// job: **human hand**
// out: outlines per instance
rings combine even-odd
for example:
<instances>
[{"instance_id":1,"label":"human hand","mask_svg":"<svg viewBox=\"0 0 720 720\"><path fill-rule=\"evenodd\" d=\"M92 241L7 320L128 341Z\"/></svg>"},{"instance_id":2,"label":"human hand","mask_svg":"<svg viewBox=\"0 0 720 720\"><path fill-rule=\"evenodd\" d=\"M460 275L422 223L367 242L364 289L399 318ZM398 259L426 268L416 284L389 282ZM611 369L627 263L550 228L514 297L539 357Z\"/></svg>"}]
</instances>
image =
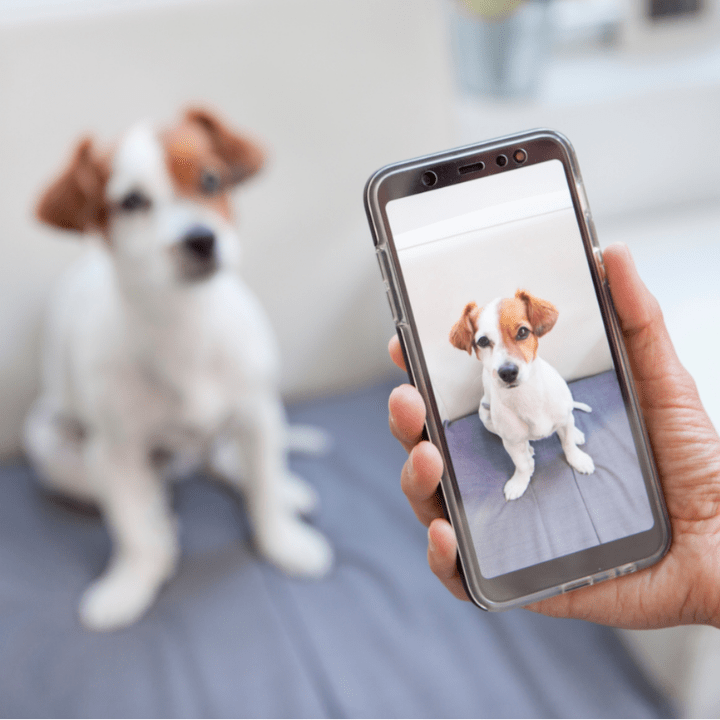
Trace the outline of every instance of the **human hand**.
<instances>
[{"instance_id":1,"label":"human hand","mask_svg":"<svg viewBox=\"0 0 720 720\"><path fill-rule=\"evenodd\" d=\"M720 624L720 439L701 403L695 383L677 357L658 304L639 277L628 248L620 243L608 247L603 254L609 283L630 360L635 385L657 463L672 526L673 540L670 550L660 562L640 572L535 603L527 608L547 615L576 618L626 628L651 628L693 623ZM428 528L428 561L431 569L456 598L468 600L456 564L457 546L454 531L443 515L437 489L443 469L440 453L430 442L421 440L426 410L420 394L411 385L402 385L391 392L389 403L391 431L410 454L401 472L401 486L420 521ZM400 368L406 369L397 337L389 345L390 356Z\"/></svg>"}]
</instances>

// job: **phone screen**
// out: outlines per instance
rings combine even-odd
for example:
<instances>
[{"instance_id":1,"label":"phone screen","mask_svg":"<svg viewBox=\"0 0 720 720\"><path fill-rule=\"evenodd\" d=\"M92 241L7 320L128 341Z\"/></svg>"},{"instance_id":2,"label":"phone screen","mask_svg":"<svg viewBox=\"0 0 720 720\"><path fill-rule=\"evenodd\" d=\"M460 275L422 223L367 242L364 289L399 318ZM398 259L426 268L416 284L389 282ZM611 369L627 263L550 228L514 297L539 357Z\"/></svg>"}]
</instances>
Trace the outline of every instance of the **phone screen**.
<instances>
[{"instance_id":1,"label":"phone screen","mask_svg":"<svg viewBox=\"0 0 720 720\"><path fill-rule=\"evenodd\" d=\"M388 200L385 210L412 322L444 434L449 462L482 577L495 578L647 532L659 520L649 497L649 483L635 448L639 435L627 417L627 394L620 385L563 162L551 159ZM571 392L573 430L554 428L568 401L564 385ZM505 485L524 467L520 480L509 498ZM522 454L523 423L528 431L530 459ZM517 495L527 470L526 461L533 470L526 488ZM572 460L565 450L569 434ZM533 325L531 314L545 323Z\"/></svg>"}]
</instances>

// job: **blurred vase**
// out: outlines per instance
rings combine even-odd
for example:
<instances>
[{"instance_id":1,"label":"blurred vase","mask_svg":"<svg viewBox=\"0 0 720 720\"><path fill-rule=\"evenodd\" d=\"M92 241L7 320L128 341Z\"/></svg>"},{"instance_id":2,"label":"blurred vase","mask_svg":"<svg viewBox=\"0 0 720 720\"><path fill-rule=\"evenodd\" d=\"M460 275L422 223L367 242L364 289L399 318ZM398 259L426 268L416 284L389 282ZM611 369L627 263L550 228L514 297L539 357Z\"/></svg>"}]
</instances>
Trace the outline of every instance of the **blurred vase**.
<instances>
[{"instance_id":1,"label":"blurred vase","mask_svg":"<svg viewBox=\"0 0 720 720\"><path fill-rule=\"evenodd\" d=\"M521 3L507 2L507 13L498 12L484 13L472 9L472 5L479 6L477 0L473 4L467 0L449 0L450 24L455 65L461 91L466 94L511 99L531 97L537 90L549 53L552 32L550 6L548 0L527 0Z\"/></svg>"}]
</instances>

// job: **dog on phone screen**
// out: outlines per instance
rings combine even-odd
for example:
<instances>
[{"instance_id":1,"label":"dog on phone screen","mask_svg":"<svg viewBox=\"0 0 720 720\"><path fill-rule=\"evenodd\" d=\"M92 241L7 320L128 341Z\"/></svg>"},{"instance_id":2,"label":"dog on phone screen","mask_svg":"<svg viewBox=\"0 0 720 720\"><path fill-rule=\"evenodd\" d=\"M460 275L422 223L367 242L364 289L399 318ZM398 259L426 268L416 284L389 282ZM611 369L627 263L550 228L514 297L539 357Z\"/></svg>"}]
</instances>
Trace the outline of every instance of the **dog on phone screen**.
<instances>
[{"instance_id":1,"label":"dog on phone screen","mask_svg":"<svg viewBox=\"0 0 720 720\"><path fill-rule=\"evenodd\" d=\"M257 299L235 274L240 244L232 223L230 191L260 170L265 156L256 142L233 131L212 112L190 109L176 125L162 130L143 122L130 129L113 148L101 152L89 138L80 142L63 172L42 196L37 209L38 218L54 227L87 234L88 251L63 279L54 296L47 324L42 392L27 420L25 436L28 452L48 489L99 506L114 542L108 567L86 590L80 604L81 621L90 629L109 630L130 624L146 611L178 563L178 534L165 480L205 463L245 496L256 548L266 558L290 575L320 577L330 569L333 554L326 538L301 518L316 504L314 491L289 471L285 453L294 442L311 446L318 438L309 428L293 436L286 423L278 389L278 354L273 333Z\"/></svg>"},{"instance_id":2,"label":"dog on phone screen","mask_svg":"<svg viewBox=\"0 0 720 720\"><path fill-rule=\"evenodd\" d=\"M566 458L571 467L584 475L595 471L593 459L578 447L585 442L584 434L575 425L573 409L591 412L589 405L573 401L570 389L557 370L537 355L538 339L554 328L559 313L551 303L533 296L524 290L518 290L513 298L497 298L481 309L473 301L466 305L460 318L452 328L449 338L453 346L476 356L482 363L483 394L478 415L486 429L500 437L515 466L514 474L504 487L505 500L518 499L526 491L534 471L533 449L529 442L547 437L557 432Z\"/></svg>"}]
</instances>

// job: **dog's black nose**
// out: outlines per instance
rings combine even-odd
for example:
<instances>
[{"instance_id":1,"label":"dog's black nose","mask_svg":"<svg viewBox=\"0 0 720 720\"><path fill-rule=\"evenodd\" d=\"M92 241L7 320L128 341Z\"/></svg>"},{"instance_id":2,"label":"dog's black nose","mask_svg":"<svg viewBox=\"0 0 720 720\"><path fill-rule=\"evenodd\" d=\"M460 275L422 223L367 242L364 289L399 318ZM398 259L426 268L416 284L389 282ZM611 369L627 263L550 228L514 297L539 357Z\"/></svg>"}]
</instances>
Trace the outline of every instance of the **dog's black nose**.
<instances>
[{"instance_id":1,"label":"dog's black nose","mask_svg":"<svg viewBox=\"0 0 720 720\"><path fill-rule=\"evenodd\" d=\"M208 261L213 258L215 251L216 239L214 233L208 229L199 227L194 229L184 238L183 243L185 250L193 260L201 261Z\"/></svg>"},{"instance_id":2,"label":"dog's black nose","mask_svg":"<svg viewBox=\"0 0 720 720\"><path fill-rule=\"evenodd\" d=\"M519 373L519 369L517 365L510 363L505 363L499 368L498 373L499 376L505 383L510 384L516 381Z\"/></svg>"}]
</instances>

